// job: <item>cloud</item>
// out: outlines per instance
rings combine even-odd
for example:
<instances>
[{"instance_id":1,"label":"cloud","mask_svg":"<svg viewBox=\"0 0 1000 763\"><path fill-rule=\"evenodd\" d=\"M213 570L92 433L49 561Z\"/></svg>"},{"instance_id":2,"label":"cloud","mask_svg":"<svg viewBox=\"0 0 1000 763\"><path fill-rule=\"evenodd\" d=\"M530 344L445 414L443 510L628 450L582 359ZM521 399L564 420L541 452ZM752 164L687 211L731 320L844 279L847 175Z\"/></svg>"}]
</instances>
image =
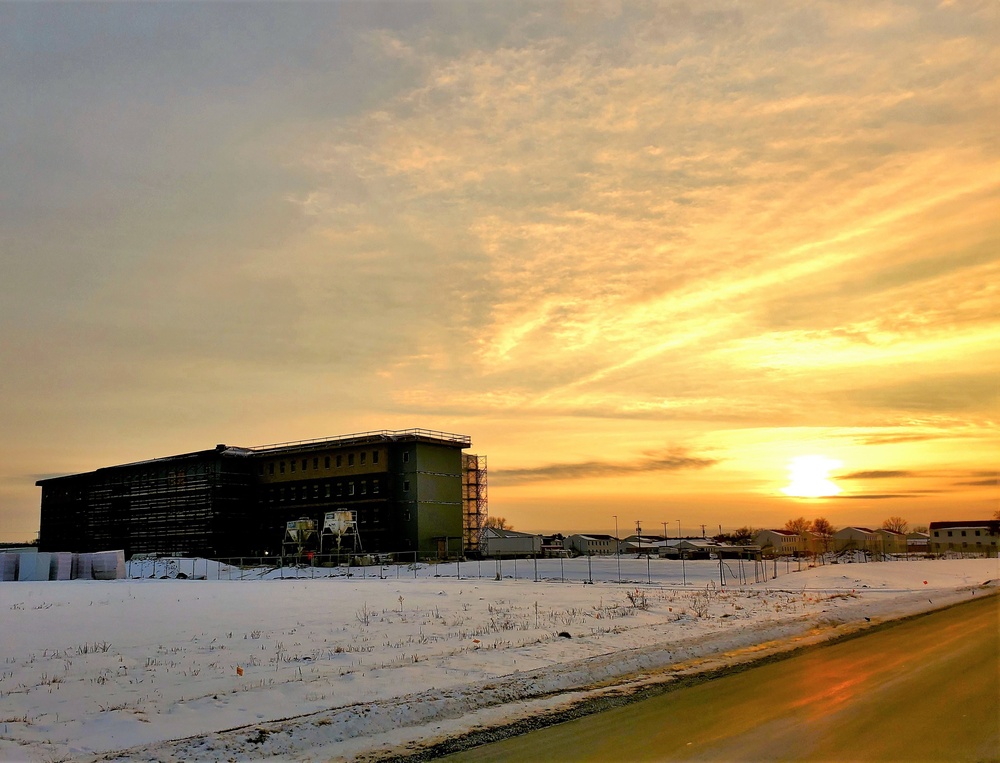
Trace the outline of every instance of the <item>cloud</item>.
<instances>
[{"instance_id":1,"label":"cloud","mask_svg":"<svg viewBox=\"0 0 1000 763\"><path fill-rule=\"evenodd\" d=\"M743 441L739 473L756 473L755 458L819 430L843 444L883 445L860 462L873 475L905 462L926 479L965 480L965 475L928 476L922 464L943 462L943 440L960 440L969 467L992 463L998 395L1000 151L995 136L999 21L989 4L869 4L863 8L809 2L722 3L532 4L389 3L140 5L8 4L0 7L0 72L5 130L0 135L0 367L0 426L13 440L76 440L62 464L89 462L96 441L163 453L163 432L270 430L264 440L315 436L314 427L385 426L378 418L419 418L461 431L501 419L491 450L522 454L544 420L558 420L563 436L599 439L604 426L619 425L639 442L659 442L666 421L685 443ZM551 479L630 466L597 460L509 472L511 481ZM746 480L728 482L716 469L721 493L745 496ZM35 448L23 454L33 462L53 457Z\"/></svg>"},{"instance_id":2,"label":"cloud","mask_svg":"<svg viewBox=\"0 0 1000 763\"><path fill-rule=\"evenodd\" d=\"M841 475L837 475L835 479L852 480L861 480L880 479L919 476L913 472L902 470L872 470L870 471L862 471Z\"/></svg>"},{"instance_id":3,"label":"cloud","mask_svg":"<svg viewBox=\"0 0 1000 763\"><path fill-rule=\"evenodd\" d=\"M908 491L900 493L870 494L843 494L837 497L842 498L858 500L873 500L896 499L911 499L915 497L927 495L934 495L947 491L931 490L922 490L918 491Z\"/></svg>"},{"instance_id":4,"label":"cloud","mask_svg":"<svg viewBox=\"0 0 1000 763\"><path fill-rule=\"evenodd\" d=\"M847 435L864 445L892 445L915 442L922 442L940 439L951 436L951 435L943 433L935 434L897 434L884 433L880 434L868 435L860 437L856 435Z\"/></svg>"},{"instance_id":5,"label":"cloud","mask_svg":"<svg viewBox=\"0 0 1000 763\"><path fill-rule=\"evenodd\" d=\"M872 386L856 387L831 393L830 397L842 403L881 409L942 413L983 412L996 409L1000 402L1000 387L995 373L989 372L968 371L959 373L925 375L919 378L888 381Z\"/></svg>"},{"instance_id":6,"label":"cloud","mask_svg":"<svg viewBox=\"0 0 1000 763\"><path fill-rule=\"evenodd\" d=\"M993 476L995 477L980 480L964 481L952 483L956 486L960 486L977 487L981 486L986 487L995 487L1000 486L1000 477Z\"/></svg>"},{"instance_id":7,"label":"cloud","mask_svg":"<svg viewBox=\"0 0 1000 763\"><path fill-rule=\"evenodd\" d=\"M671 450L660 454L648 455L629 462L589 461L574 463L553 464L519 469L505 469L491 470L491 479L495 479L499 484L518 484L560 480L601 478L651 472L667 472L704 469L717 464L719 460L688 455L682 451Z\"/></svg>"}]
</instances>

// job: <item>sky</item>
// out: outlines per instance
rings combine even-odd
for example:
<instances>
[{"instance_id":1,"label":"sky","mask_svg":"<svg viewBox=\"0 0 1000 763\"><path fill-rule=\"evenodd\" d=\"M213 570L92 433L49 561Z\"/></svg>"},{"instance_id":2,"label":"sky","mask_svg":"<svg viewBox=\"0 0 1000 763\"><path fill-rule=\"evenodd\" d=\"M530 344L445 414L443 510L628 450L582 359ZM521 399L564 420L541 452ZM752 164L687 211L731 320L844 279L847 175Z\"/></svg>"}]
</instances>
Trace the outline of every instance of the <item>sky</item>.
<instances>
[{"instance_id":1,"label":"sky","mask_svg":"<svg viewBox=\"0 0 1000 763\"><path fill-rule=\"evenodd\" d=\"M678 530L687 534L824 516L836 526L991 517L1000 507L1000 140L1000 7L994 2L706 2L3 3L0 18L0 540L30 540L38 529L39 478L227 444L249 446L373 430L418 427L467 434L489 463L489 512L530 531Z\"/></svg>"}]
</instances>

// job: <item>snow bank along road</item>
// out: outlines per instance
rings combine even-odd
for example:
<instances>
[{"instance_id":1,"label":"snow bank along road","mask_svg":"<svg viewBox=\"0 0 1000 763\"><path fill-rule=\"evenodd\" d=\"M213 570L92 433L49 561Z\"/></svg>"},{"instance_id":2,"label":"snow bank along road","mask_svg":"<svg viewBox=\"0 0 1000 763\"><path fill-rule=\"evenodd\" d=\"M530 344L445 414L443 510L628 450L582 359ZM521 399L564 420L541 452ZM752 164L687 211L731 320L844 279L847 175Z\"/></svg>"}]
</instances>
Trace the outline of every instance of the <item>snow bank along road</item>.
<instances>
[{"instance_id":1,"label":"snow bank along road","mask_svg":"<svg viewBox=\"0 0 1000 763\"><path fill-rule=\"evenodd\" d=\"M0 584L0 760L82 760L377 759L413 752L475 728L496 725L688 673L747 661L987 592L1000 576L998 560L977 559L828 565L747 587L717 587L717 562L687 562L688 586L678 585L675 562L653 562L652 584L645 583L647 563L622 559L627 585L449 577L442 565L443 577L242 581L140 580Z\"/></svg>"}]
</instances>

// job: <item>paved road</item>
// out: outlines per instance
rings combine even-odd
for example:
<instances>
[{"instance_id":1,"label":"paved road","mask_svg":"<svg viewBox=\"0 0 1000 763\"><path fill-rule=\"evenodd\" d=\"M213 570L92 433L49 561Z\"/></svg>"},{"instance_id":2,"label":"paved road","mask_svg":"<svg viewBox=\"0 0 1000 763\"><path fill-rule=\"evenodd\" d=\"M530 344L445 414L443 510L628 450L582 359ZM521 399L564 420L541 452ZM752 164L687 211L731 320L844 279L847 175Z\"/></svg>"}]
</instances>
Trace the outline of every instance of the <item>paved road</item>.
<instances>
[{"instance_id":1,"label":"paved road","mask_svg":"<svg viewBox=\"0 0 1000 763\"><path fill-rule=\"evenodd\" d=\"M795 657L499 742L445 758L449 761L624 761L657 760L767 761L778 760L849 761L1000 760L1000 596L979 596L964 605L908 621L852 640L817 648Z\"/></svg>"}]
</instances>

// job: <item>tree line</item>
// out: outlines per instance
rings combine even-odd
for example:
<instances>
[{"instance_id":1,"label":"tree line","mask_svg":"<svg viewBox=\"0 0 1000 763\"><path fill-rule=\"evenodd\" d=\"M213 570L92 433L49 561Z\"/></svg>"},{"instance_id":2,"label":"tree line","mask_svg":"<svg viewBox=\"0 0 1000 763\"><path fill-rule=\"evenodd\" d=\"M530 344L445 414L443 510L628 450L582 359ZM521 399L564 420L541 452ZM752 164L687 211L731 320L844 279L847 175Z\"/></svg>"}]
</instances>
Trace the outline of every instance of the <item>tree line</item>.
<instances>
[{"instance_id":1,"label":"tree line","mask_svg":"<svg viewBox=\"0 0 1000 763\"><path fill-rule=\"evenodd\" d=\"M801 535L811 532L816 534L823 538L831 538L839 529L823 516L810 520L801 516L787 520L783 529ZM730 543L736 545L746 545L751 543L756 535L765 528L759 528L751 526L743 526L731 532L718 534L712 538L717 542ZM909 524L907 520L898 516L892 516L885 519L881 525L882 529L905 534L909 531ZM927 526L919 526L912 529L916 532L927 532Z\"/></svg>"}]
</instances>

